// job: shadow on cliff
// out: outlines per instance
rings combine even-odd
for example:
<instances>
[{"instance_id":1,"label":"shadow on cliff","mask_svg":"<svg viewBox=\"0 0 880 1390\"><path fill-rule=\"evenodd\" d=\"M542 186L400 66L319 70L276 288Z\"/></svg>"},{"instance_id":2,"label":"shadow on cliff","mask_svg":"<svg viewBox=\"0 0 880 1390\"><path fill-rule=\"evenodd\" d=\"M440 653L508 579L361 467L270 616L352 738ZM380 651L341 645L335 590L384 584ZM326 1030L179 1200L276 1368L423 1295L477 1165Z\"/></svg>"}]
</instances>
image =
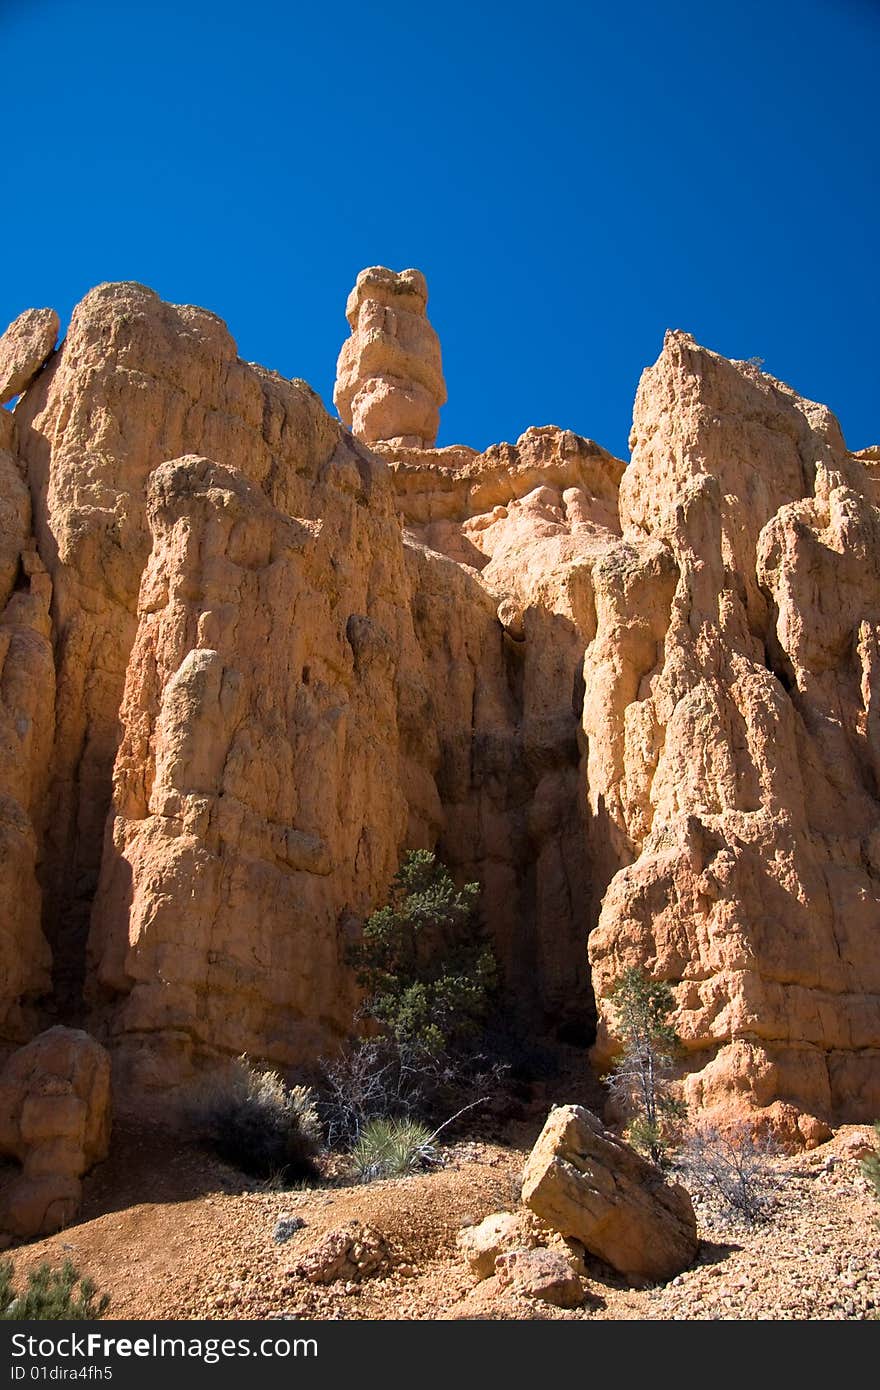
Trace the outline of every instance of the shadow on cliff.
<instances>
[{"instance_id":1,"label":"shadow on cliff","mask_svg":"<svg viewBox=\"0 0 880 1390\"><path fill-rule=\"evenodd\" d=\"M587 937L595 915L587 843L586 759L581 730L585 636L571 619L536 606L525 609L523 637L515 638L497 622L497 653L476 671L471 727L464 731L440 725L440 761L435 780L447 820L436 850L453 868L482 882L485 915L505 981L504 1007L519 1026L541 1040L589 1047L595 1036L596 1014L587 956ZM453 812L464 798L477 812L460 823Z\"/></svg>"}]
</instances>

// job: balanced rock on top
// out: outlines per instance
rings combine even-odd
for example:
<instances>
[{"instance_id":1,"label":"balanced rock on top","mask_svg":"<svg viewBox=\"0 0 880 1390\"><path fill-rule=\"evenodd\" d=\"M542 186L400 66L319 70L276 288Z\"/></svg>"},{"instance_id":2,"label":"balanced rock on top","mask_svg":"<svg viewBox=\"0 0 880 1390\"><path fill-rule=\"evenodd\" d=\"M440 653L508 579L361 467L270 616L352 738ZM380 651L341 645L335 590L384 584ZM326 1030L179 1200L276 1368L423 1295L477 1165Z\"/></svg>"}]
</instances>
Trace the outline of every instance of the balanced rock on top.
<instances>
[{"instance_id":1,"label":"balanced rock on top","mask_svg":"<svg viewBox=\"0 0 880 1390\"><path fill-rule=\"evenodd\" d=\"M6 404L27 389L54 348L59 333L60 321L55 309L28 309L15 319L0 338L0 404Z\"/></svg>"},{"instance_id":2,"label":"balanced rock on top","mask_svg":"<svg viewBox=\"0 0 880 1390\"><path fill-rule=\"evenodd\" d=\"M346 315L353 332L339 354L334 401L341 417L357 437L367 443L392 440L402 445L432 447L439 429L439 408L446 400L439 339L426 317L427 287L423 274L412 268L396 273L383 267L370 267L361 272L347 302Z\"/></svg>"}]
</instances>

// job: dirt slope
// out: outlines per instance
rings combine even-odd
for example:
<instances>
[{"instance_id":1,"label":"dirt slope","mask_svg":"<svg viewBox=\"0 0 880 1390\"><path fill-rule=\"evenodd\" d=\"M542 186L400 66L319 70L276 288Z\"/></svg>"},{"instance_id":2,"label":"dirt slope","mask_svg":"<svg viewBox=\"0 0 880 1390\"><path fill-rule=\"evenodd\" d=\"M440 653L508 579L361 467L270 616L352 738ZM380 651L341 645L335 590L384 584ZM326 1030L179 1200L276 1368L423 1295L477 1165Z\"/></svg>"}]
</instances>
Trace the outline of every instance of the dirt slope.
<instances>
[{"instance_id":1,"label":"dirt slope","mask_svg":"<svg viewBox=\"0 0 880 1390\"><path fill-rule=\"evenodd\" d=\"M727 1319L864 1319L880 1310L880 1212L861 1175L853 1146L868 1131L848 1127L815 1152L786 1160L781 1206L770 1225L749 1231L713 1218L700 1206L703 1243L697 1265L665 1287L633 1291L596 1262L589 1266L584 1309L568 1313L497 1291L494 1278L478 1286L456 1252L455 1233L464 1224L515 1204L519 1174L532 1137L530 1124L507 1144L472 1140L448 1147L445 1166L432 1173L374 1184L289 1192L248 1189L238 1174L157 1128L118 1130L111 1157L89 1180L82 1222L60 1234L13 1252L18 1268L68 1256L112 1296L110 1315L120 1318L436 1318ZM354 1220L365 1222L385 1235L395 1258L391 1274L355 1284L314 1287L292 1271L297 1261L328 1230ZM280 1213L296 1213L307 1223L287 1243L276 1245L271 1232Z\"/></svg>"}]
</instances>

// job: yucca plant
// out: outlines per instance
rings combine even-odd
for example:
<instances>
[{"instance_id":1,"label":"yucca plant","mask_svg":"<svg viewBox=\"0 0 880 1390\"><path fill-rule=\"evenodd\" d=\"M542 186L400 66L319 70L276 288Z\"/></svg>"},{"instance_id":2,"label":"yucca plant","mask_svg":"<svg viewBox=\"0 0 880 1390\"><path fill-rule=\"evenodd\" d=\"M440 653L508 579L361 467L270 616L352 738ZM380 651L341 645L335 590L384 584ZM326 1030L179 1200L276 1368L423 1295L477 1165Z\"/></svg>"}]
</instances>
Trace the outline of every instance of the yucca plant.
<instances>
[{"instance_id":1,"label":"yucca plant","mask_svg":"<svg viewBox=\"0 0 880 1390\"><path fill-rule=\"evenodd\" d=\"M354 1171L361 1180L366 1182L381 1178L401 1176L432 1166L439 1160L433 1142L434 1136L425 1125L408 1118L374 1118L365 1125L351 1153Z\"/></svg>"}]
</instances>

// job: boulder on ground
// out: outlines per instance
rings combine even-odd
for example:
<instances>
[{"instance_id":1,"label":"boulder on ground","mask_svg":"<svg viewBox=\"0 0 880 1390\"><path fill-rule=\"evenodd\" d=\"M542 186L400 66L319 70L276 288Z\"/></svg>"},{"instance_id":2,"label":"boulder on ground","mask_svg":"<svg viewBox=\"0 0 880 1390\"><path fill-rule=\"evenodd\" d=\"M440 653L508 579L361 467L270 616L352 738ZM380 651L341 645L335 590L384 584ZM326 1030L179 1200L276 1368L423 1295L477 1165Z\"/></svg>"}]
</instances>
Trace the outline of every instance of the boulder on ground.
<instances>
[{"instance_id":1,"label":"boulder on ground","mask_svg":"<svg viewBox=\"0 0 880 1390\"><path fill-rule=\"evenodd\" d=\"M663 1282L690 1266L699 1245L692 1203L684 1188L666 1181L661 1171L603 1126L596 1116L582 1107L570 1105L553 1108L525 1166L522 1200L539 1219L563 1235L580 1241L587 1250L630 1279Z\"/></svg>"}]
</instances>

